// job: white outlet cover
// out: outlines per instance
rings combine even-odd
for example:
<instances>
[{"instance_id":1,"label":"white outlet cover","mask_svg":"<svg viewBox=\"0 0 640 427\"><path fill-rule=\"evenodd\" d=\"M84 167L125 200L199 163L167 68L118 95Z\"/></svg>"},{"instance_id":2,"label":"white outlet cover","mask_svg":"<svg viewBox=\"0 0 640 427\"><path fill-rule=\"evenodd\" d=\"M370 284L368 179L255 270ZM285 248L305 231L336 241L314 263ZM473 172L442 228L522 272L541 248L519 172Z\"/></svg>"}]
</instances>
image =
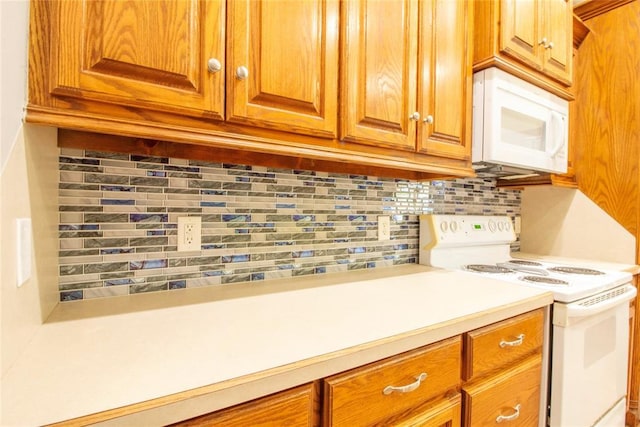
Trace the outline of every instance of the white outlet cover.
<instances>
[{"instance_id":1,"label":"white outlet cover","mask_svg":"<svg viewBox=\"0 0 640 427\"><path fill-rule=\"evenodd\" d=\"M32 259L31 255L32 249L32 235L31 218L16 218L16 258L17 262L16 269L16 282L17 287L21 287L31 276L31 271Z\"/></svg>"},{"instance_id":2,"label":"white outlet cover","mask_svg":"<svg viewBox=\"0 0 640 427\"><path fill-rule=\"evenodd\" d=\"M188 251L197 251L201 250L201 217L197 216L191 216L187 217L178 217L177 244L177 251L181 252Z\"/></svg>"},{"instance_id":3,"label":"white outlet cover","mask_svg":"<svg viewBox=\"0 0 640 427\"><path fill-rule=\"evenodd\" d=\"M378 241L390 240L390 216L378 216Z\"/></svg>"}]
</instances>

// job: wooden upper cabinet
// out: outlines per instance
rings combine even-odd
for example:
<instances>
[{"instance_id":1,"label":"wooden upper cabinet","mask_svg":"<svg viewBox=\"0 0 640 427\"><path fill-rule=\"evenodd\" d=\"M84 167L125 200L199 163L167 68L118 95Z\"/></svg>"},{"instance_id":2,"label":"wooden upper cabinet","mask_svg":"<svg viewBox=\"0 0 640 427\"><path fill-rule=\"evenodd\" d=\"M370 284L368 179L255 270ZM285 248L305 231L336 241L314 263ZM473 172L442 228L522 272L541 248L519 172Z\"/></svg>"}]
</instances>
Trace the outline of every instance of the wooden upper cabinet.
<instances>
[{"instance_id":1,"label":"wooden upper cabinet","mask_svg":"<svg viewBox=\"0 0 640 427\"><path fill-rule=\"evenodd\" d=\"M553 78L567 85L571 85L572 33L572 9L570 0L501 0L500 17L500 48L502 52L519 60Z\"/></svg>"},{"instance_id":2,"label":"wooden upper cabinet","mask_svg":"<svg viewBox=\"0 0 640 427\"><path fill-rule=\"evenodd\" d=\"M553 47L545 50L543 66L544 71L549 75L565 83L571 84L572 80L573 36L573 17L571 0L548 0L544 2L545 10L544 9L545 34L548 39L553 42Z\"/></svg>"},{"instance_id":3,"label":"wooden upper cabinet","mask_svg":"<svg viewBox=\"0 0 640 427\"><path fill-rule=\"evenodd\" d=\"M337 133L338 76L338 25L339 5L337 0L287 0L271 1L235 0L228 3L227 84L228 89L227 108L229 121L287 131L292 131L321 136L334 137Z\"/></svg>"},{"instance_id":4,"label":"wooden upper cabinet","mask_svg":"<svg viewBox=\"0 0 640 427\"><path fill-rule=\"evenodd\" d=\"M59 39L52 44L58 48L52 54L49 68L51 76L51 92L55 95L95 100L115 104L140 107L189 115L223 119L224 113L225 2L221 0L79 0L50 2L54 10L52 27L59 29L51 34ZM216 58L222 64L219 72L208 72L209 58Z\"/></svg>"},{"instance_id":5,"label":"wooden upper cabinet","mask_svg":"<svg viewBox=\"0 0 640 427\"><path fill-rule=\"evenodd\" d=\"M341 112L340 140L378 146L392 147L414 151L416 146L416 120L409 119L412 114L417 114L417 82L418 0L381 1L349 0L342 3L341 29L342 33L340 82L342 99Z\"/></svg>"},{"instance_id":6,"label":"wooden upper cabinet","mask_svg":"<svg viewBox=\"0 0 640 427\"><path fill-rule=\"evenodd\" d=\"M422 117L418 129L418 150L433 155L465 159L469 158L471 150L472 84L472 58L470 22L472 15L473 2L443 0L421 2L420 51L419 107Z\"/></svg>"},{"instance_id":7,"label":"wooden upper cabinet","mask_svg":"<svg viewBox=\"0 0 640 427\"><path fill-rule=\"evenodd\" d=\"M471 31L470 13L477 2L454 0L30 0L29 94L26 118L27 122L129 138L130 150L159 153L167 148L174 156L285 168L296 168L423 180L475 175L470 162L471 70L467 65ZM101 142L124 151L122 143ZM433 123L421 121L431 115Z\"/></svg>"},{"instance_id":8,"label":"wooden upper cabinet","mask_svg":"<svg viewBox=\"0 0 640 427\"><path fill-rule=\"evenodd\" d=\"M538 42L537 28L540 23L540 17L537 12L540 0L527 0L523 1L511 0L501 0L501 6L500 15L501 19L500 38L500 47L503 52L527 63L535 68L541 68L538 52L541 48Z\"/></svg>"},{"instance_id":9,"label":"wooden upper cabinet","mask_svg":"<svg viewBox=\"0 0 640 427\"><path fill-rule=\"evenodd\" d=\"M445 0L407 0L390 2L350 0L343 3L341 22L342 37L340 78L342 99L341 109L340 139L344 141L399 149L453 158L468 159L470 154L471 80L470 31L468 26L474 2L461 2Z\"/></svg>"}]
</instances>

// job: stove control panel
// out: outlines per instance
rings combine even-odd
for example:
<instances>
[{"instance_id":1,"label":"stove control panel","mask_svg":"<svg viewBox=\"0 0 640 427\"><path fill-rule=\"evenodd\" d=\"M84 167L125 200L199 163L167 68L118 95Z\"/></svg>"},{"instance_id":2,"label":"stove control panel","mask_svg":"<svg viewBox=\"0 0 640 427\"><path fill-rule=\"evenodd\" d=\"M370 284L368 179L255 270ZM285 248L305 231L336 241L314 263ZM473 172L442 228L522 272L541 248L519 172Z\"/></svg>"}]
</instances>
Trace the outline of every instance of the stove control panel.
<instances>
[{"instance_id":1,"label":"stove control panel","mask_svg":"<svg viewBox=\"0 0 640 427\"><path fill-rule=\"evenodd\" d=\"M511 243L516 240L513 224L511 218L507 216L454 215L440 215L420 215L420 232L421 248L424 244L431 246L473 246L477 245Z\"/></svg>"}]
</instances>

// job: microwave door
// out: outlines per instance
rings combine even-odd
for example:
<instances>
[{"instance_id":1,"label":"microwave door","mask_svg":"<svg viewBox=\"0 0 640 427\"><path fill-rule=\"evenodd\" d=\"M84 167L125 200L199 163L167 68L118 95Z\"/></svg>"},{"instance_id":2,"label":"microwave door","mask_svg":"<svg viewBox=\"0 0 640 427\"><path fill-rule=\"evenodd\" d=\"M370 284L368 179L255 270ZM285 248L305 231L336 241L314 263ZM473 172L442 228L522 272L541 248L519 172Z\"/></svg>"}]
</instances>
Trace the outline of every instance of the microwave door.
<instances>
[{"instance_id":1,"label":"microwave door","mask_svg":"<svg viewBox=\"0 0 640 427\"><path fill-rule=\"evenodd\" d=\"M562 152L564 147L557 146L566 142L557 136L561 134L562 122L551 118L551 110L548 105L540 103L519 94L509 88L502 88L498 87L491 102L485 110L484 161L518 167L558 173L562 168L562 164L553 159L551 151Z\"/></svg>"}]
</instances>

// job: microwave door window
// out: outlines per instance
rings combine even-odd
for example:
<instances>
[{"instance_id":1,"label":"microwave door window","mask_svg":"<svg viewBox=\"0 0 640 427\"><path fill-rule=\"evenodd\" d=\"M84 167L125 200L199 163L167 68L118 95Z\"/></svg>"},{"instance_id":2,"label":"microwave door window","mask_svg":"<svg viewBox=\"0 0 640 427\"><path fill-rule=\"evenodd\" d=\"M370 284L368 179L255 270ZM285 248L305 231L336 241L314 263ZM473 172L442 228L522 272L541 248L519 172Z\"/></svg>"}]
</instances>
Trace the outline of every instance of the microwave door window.
<instances>
[{"instance_id":1,"label":"microwave door window","mask_svg":"<svg viewBox=\"0 0 640 427\"><path fill-rule=\"evenodd\" d=\"M501 120L502 124L501 131L501 142L518 148L524 148L540 152L545 152L546 148L546 137L547 135L546 122L536 117L519 112L503 106L501 110Z\"/></svg>"}]
</instances>

